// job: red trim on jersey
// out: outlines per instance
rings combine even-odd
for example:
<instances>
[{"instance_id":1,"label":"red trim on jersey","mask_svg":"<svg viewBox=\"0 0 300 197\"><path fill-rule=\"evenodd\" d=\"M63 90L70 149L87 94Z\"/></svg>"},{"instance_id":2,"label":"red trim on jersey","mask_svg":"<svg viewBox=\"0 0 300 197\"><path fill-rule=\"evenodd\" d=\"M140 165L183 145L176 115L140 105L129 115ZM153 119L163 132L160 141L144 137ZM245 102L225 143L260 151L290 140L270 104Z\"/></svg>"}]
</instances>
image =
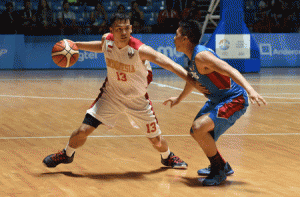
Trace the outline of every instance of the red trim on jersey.
<instances>
[{"instance_id":1,"label":"red trim on jersey","mask_svg":"<svg viewBox=\"0 0 300 197\"><path fill-rule=\"evenodd\" d=\"M222 90L223 89L230 89L231 87L231 81L230 77L223 75L214 71L214 72L211 73L206 75L218 88Z\"/></svg>"},{"instance_id":2,"label":"red trim on jersey","mask_svg":"<svg viewBox=\"0 0 300 197\"><path fill-rule=\"evenodd\" d=\"M111 33L107 35L106 40L114 41L114 38L113 33L112 35Z\"/></svg>"},{"instance_id":3,"label":"red trim on jersey","mask_svg":"<svg viewBox=\"0 0 300 197\"><path fill-rule=\"evenodd\" d=\"M95 105L98 100L102 97L103 91L103 87L104 89L108 80L106 77L105 81L100 89L100 92L98 96L95 100L90 107L91 108Z\"/></svg>"},{"instance_id":4,"label":"red trim on jersey","mask_svg":"<svg viewBox=\"0 0 300 197\"><path fill-rule=\"evenodd\" d=\"M131 36L130 35L130 39L128 45L133 48L133 49L138 50L140 46L144 44L145 43L143 43L138 39ZM106 40L114 41L114 38L113 34L110 33L106 38Z\"/></svg>"},{"instance_id":5,"label":"red trim on jersey","mask_svg":"<svg viewBox=\"0 0 300 197\"><path fill-rule=\"evenodd\" d=\"M227 119L231 116L236 112L242 110L244 107L245 100L243 96L239 96L235 98L229 103L225 103L221 108L219 108L218 112L218 116L219 118L223 118Z\"/></svg>"},{"instance_id":6,"label":"red trim on jersey","mask_svg":"<svg viewBox=\"0 0 300 197\"><path fill-rule=\"evenodd\" d=\"M139 40L138 39L131 36L129 42L129 44L128 45L133 48L133 49L138 50L140 46L144 44L145 43L143 43Z\"/></svg>"},{"instance_id":7,"label":"red trim on jersey","mask_svg":"<svg viewBox=\"0 0 300 197\"><path fill-rule=\"evenodd\" d=\"M153 76L152 71L148 70L148 73L147 80L148 86L153 80Z\"/></svg>"}]
</instances>

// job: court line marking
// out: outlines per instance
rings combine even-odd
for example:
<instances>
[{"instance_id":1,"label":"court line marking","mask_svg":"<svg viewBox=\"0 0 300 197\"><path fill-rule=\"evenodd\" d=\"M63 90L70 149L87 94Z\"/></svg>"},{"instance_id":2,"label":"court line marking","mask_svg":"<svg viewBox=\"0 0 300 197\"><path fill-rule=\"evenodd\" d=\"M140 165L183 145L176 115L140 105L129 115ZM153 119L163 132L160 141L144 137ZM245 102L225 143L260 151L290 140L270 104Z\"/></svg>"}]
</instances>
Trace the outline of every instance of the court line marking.
<instances>
[{"instance_id":1,"label":"court line marking","mask_svg":"<svg viewBox=\"0 0 300 197\"><path fill-rule=\"evenodd\" d=\"M29 96L11 95L0 95L0 97L20 98L37 99L45 99L62 100L82 100L89 101L93 101L96 99L86 98L80 98L62 97L49 97L33 96ZM294 98L280 97L276 97L264 96L264 98L282 99L299 100L300 100L300 98ZM190 101L184 100L180 102L187 103L202 103L207 101ZM300 103L298 102L267 102L270 103ZM164 100L150 100L153 102L164 102Z\"/></svg>"},{"instance_id":2,"label":"court line marking","mask_svg":"<svg viewBox=\"0 0 300 197\"><path fill-rule=\"evenodd\" d=\"M300 135L300 133L259 133L257 134L224 134L221 136L296 136ZM68 138L71 136L46 136L42 137L0 137L0 140L10 140L27 139L57 139ZM108 136L89 136L89 138L129 138L142 137L146 137L146 135L110 135ZM192 137L189 135L163 135L161 136L168 137Z\"/></svg>"},{"instance_id":3,"label":"court line marking","mask_svg":"<svg viewBox=\"0 0 300 197\"><path fill-rule=\"evenodd\" d=\"M41 99L49 99L66 100L87 100L89 101L94 100L96 99L84 98L79 98L61 97L49 97L33 96L29 96L11 95L0 95L0 97L5 97L20 98L24 98ZM276 95L285 94L300 94L300 93L268 93L264 94L260 94L266 98L283 99L287 99L296 100L300 99L300 98L295 98L279 97L275 97L265 96L263 95L268 95L272 94ZM151 83L154 84L160 87L165 88L169 88L171 89L183 91L183 89L168 85L154 82ZM201 95L203 96L203 94L198 92L194 92L193 90L192 94ZM192 101L181 101L184 102L194 102ZM154 102L155 102L155 100L151 100ZM287 102L282 102L285 103L289 103ZM203 102L205 101L201 101L199 102ZM270 103L274 103L274 102L270 102ZM275 103L279 103L277 102L275 102ZM291 103L293 103L292 101Z\"/></svg>"}]
</instances>

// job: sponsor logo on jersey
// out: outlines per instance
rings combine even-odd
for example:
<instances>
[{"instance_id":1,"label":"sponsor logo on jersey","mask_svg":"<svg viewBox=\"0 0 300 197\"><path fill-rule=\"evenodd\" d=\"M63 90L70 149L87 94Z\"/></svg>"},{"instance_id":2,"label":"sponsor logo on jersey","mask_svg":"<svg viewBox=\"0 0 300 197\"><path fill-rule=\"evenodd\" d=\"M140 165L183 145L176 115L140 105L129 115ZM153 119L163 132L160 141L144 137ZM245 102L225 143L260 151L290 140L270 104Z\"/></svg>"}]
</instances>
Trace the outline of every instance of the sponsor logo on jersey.
<instances>
[{"instance_id":1,"label":"sponsor logo on jersey","mask_svg":"<svg viewBox=\"0 0 300 197\"><path fill-rule=\"evenodd\" d=\"M134 51L130 46L128 49L128 55L130 59L134 56Z\"/></svg>"},{"instance_id":2,"label":"sponsor logo on jersey","mask_svg":"<svg viewBox=\"0 0 300 197\"><path fill-rule=\"evenodd\" d=\"M135 71L135 69L133 65L130 65L119 62L108 58L106 58L106 62L107 66L108 67L121 71L130 73L134 73Z\"/></svg>"}]
</instances>

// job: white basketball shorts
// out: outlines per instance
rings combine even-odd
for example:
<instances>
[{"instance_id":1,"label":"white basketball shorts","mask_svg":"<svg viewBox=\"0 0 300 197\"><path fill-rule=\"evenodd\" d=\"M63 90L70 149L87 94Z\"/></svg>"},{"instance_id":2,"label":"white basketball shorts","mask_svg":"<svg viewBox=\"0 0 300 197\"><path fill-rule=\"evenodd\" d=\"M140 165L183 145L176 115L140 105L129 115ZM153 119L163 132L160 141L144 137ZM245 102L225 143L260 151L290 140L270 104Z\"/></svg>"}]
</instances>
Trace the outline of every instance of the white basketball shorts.
<instances>
[{"instance_id":1,"label":"white basketball shorts","mask_svg":"<svg viewBox=\"0 0 300 197\"><path fill-rule=\"evenodd\" d=\"M153 138L161 134L161 131L156 118L151 101L149 100L148 95L132 99L124 100L119 100L114 96L110 95L104 88L90 109L87 110L87 113L91 115L100 121L107 126L114 127L117 122L119 116L123 115L127 115L128 119L133 127L140 129L145 132L147 138Z\"/></svg>"}]
</instances>

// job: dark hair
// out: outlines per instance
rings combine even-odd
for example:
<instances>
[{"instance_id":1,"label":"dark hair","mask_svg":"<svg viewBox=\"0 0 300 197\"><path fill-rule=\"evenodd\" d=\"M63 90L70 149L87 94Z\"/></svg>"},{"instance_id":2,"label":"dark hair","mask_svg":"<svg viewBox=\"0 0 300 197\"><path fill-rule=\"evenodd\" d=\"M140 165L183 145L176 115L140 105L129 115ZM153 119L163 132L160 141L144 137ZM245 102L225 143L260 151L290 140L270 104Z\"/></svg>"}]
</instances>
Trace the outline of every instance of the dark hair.
<instances>
[{"instance_id":1,"label":"dark hair","mask_svg":"<svg viewBox=\"0 0 300 197\"><path fill-rule=\"evenodd\" d=\"M8 2L5 4L6 8L10 7L14 7L12 2Z\"/></svg>"},{"instance_id":2,"label":"dark hair","mask_svg":"<svg viewBox=\"0 0 300 197\"><path fill-rule=\"evenodd\" d=\"M198 21L194 20L184 20L179 22L179 27L181 27L181 33L183 36L187 36L191 43L195 44L199 44L199 41L201 37L202 26Z\"/></svg>"},{"instance_id":3,"label":"dark hair","mask_svg":"<svg viewBox=\"0 0 300 197\"><path fill-rule=\"evenodd\" d=\"M119 13L117 12L113 14L110 19L108 25L110 27L112 27L115 22L115 21L122 20L126 20L124 21L129 20L130 20L130 17L128 13Z\"/></svg>"}]
</instances>

